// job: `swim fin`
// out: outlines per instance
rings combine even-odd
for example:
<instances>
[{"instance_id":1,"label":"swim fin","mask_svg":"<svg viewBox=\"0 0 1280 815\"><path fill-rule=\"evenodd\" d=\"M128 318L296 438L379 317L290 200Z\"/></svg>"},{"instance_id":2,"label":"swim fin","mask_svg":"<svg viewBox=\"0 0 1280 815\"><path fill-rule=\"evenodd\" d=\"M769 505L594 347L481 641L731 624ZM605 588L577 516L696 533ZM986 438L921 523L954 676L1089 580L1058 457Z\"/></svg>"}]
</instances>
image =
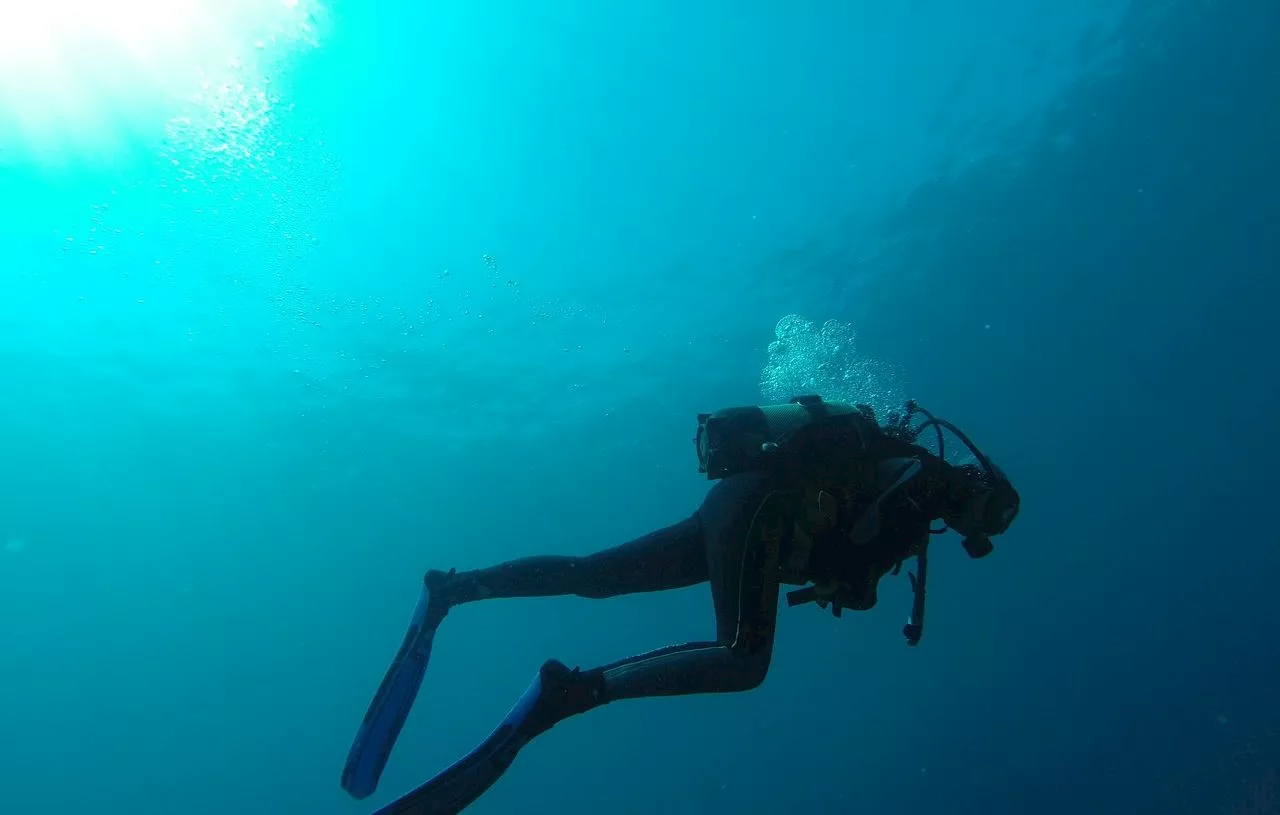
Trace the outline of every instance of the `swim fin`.
<instances>
[{"instance_id":1,"label":"swim fin","mask_svg":"<svg viewBox=\"0 0 1280 815\"><path fill-rule=\"evenodd\" d=\"M600 678L572 670L556 660L549 660L542 666L534 680L496 729L475 749L427 782L377 811L373 815L456 815L472 803L498 781L524 747L537 736L569 716L582 712L600 702Z\"/></svg>"},{"instance_id":2,"label":"swim fin","mask_svg":"<svg viewBox=\"0 0 1280 815\"><path fill-rule=\"evenodd\" d=\"M384 677L366 713L352 745L342 774L341 787L356 799L366 798L374 792L422 683L438 626L448 612L448 603L443 597L435 596L425 582L422 592L400 649Z\"/></svg>"}]
</instances>

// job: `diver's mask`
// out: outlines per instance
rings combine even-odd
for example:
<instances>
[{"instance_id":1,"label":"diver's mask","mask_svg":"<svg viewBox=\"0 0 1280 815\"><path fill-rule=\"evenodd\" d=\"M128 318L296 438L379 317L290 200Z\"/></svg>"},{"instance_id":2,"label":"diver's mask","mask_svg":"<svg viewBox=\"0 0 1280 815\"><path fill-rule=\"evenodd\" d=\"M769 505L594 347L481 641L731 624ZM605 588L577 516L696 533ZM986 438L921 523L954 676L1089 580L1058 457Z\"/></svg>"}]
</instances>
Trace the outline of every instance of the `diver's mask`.
<instances>
[{"instance_id":1,"label":"diver's mask","mask_svg":"<svg viewBox=\"0 0 1280 815\"><path fill-rule=\"evenodd\" d=\"M951 526L963 535L962 546L971 558L978 559L990 554L995 549L990 537L1002 534L1007 530L1017 516L1020 506L1020 497L1008 479L993 463L985 479L987 488L972 498L978 505L965 511L963 520Z\"/></svg>"},{"instance_id":2,"label":"diver's mask","mask_svg":"<svg viewBox=\"0 0 1280 815\"><path fill-rule=\"evenodd\" d=\"M981 479L984 488L972 500L980 504L964 511L962 521L951 526L963 535L962 546L971 558L978 559L990 554L995 547L990 538L1006 531L1017 516L1020 508L1020 497L1011 482L1001 469L958 428L947 420L939 419L912 400L906 403L904 415L892 417L888 430L895 435L913 442L929 427L934 427L937 433L939 459L945 456L943 429L949 430L972 452L981 469ZM912 427L910 423L916 413L923 415L927 421Z\"/></svg>"}]
</instances>

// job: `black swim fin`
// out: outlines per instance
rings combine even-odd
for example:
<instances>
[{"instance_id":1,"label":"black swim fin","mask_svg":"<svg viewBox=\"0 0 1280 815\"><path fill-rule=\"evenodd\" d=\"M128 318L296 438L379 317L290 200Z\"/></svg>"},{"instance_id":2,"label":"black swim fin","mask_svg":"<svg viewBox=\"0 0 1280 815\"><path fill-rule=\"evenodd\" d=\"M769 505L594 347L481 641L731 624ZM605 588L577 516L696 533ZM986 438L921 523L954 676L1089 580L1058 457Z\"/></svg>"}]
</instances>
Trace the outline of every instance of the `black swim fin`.
<instances>
[{"instance_id":1,"label":"black swim fin","mask_svg":"<svg viewBox=\"0 0 1280 815\"><path fill-rule=\"evenodd\" d=\"M422 593L399 651L384 677L366 713L350 750L341 778L342 788L357 799L364 799L373 793L422 683L429 660L436 630L448 611L448 601L431 591L424 582Z\"/></svg>"},{"instance_id":2,"label":"black swim fin","mask_svg":"<svg viewBox=\"0 0 1280 815\"><path fill-rule=\"evenodd\" d=\"M568 716L583 711L599 703L598 678L591 679L555 660L550 660L544 664L531 684L496 729L475 749L427 782L393 802L376 811L373 815L457 815L496 783L510 766L519 752L534 738Z\"/></svg>"}]
</instances>

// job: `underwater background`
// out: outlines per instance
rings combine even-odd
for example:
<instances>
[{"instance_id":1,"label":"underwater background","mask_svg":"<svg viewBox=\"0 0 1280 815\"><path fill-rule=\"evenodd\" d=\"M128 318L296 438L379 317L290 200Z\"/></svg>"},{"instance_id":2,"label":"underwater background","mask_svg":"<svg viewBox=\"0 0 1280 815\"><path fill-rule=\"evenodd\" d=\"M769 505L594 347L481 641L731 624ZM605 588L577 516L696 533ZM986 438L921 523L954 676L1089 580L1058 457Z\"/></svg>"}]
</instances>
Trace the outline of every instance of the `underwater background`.
<instances>
[{"instance_id":1,"label":"underwater background","mask_svg":"<svg viewBox=\"0 0 1280 815\"><path fill-rule=\"evenodd\" d=\"M489 733L548 656L588 667L712 631L708 587L598 601L570 598L484 602L456 610L442 626L425 686L374 798L356 803L337 786L351 736L404 632L425 568L471 568L534 553L587 554L688 516L708 489L691 445L697 413L816 392L889 410L909 397L959 425L1011 475L1024 509L991 558L973 563L951 538L934 547L928 632L915 650L901 640L910 594L905 577L884 579L877 608L838 620L810 605L781 611L772 673L755 692L615 703L543 735L468 813L1280 813L1280 734L1275 311L1280 285L1280 8L1274 0L1108 0L725 3L458 2L48 0L0 7L0 813L366 813L442 769Z\"/></svg>"}]
</instances>

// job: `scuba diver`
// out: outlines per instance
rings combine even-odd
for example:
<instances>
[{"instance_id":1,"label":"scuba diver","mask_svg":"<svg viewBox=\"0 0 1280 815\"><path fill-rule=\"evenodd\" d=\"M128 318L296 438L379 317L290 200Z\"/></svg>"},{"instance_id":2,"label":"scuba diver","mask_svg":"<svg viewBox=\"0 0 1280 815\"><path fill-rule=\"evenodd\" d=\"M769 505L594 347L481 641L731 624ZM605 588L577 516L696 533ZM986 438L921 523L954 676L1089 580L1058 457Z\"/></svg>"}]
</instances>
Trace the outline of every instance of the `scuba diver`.
<instances>
[{"instance_id":1,"label":"scuba diver","mask_svg":"<svg viewBox=\"0 0 1280 815\"><path fill-rule=\"evenodd\" d=\"M876 605L878 580L914 557L918 565L909 576L915 598L903 635L914 646L923 633L928 547L932 536L954 529L970 557L981 558L993 551L991 537L1004 533L1018 514L1020 498L1006 475L958 429L910 402L881 426L870 406L827 403L816 395L777 405L732 408L699 416L695 439L700 471L716 483L691 517L622 545L582 557L539 555L472 571L428 571L409 630L360 727L342 775L342 787L356 799L373 793L422 681L437 628L452 607L485 599L571 595L596 599L710 583L716 622L715 640L667 647L586 671L549 659L507 717L479 747L426 783L378 811L376 815L451 815L464 809L496 782L525 745L563 720L620 699L745 691L760 686L769 668L781 585L805 586L787 594L789 606L814 602L840 616L843 609L866 610ZM956 466L944 461L944 428L969 448L978 465ZM937 454L916 443L930 427L937 432Z\"/></svg>"}]
</instances>

